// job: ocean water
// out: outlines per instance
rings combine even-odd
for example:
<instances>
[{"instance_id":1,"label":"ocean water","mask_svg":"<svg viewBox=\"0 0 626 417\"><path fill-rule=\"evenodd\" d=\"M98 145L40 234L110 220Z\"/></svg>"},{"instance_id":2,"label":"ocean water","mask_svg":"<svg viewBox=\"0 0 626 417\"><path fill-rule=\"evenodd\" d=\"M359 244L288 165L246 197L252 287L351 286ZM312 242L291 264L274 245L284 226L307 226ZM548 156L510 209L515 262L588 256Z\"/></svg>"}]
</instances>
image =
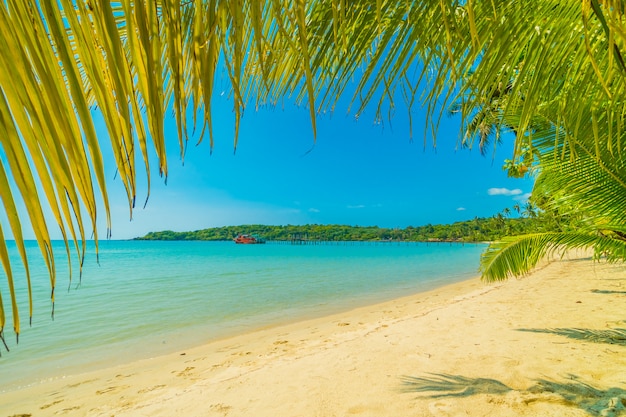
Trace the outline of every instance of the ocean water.
<instances>
[{"instance_id":1,"label":"ocean water","mask_svg":"<svg viewBox=\"0 0 626 417\"><path fill-rule=\"evenodd\" d=\"M23 269L16 249L10 245L10 256L14 266L22 329L17 346L12 328L9 296L4 271L0 276L0 289L8 315L5 336L10 352L2 347L0 361L0 391L6 391L45 380L184 349L226 336L250 331L265 326L324 315L420 292L476 276L480 253L485 249L485 245L437 243L344 243L328 245L296 245L269 243L262 245L236 245L231 242L100 241L99 264L91 243L85 260L80 285L75 260L73 264L73 280L69 282L68 263L62 242L54 242L58 270L54 319L51 318L50 285L49 277L35 242L28 242L33 289L34 309L32 327L28 323L28 304Z\"/></svg>"}]
</instances>

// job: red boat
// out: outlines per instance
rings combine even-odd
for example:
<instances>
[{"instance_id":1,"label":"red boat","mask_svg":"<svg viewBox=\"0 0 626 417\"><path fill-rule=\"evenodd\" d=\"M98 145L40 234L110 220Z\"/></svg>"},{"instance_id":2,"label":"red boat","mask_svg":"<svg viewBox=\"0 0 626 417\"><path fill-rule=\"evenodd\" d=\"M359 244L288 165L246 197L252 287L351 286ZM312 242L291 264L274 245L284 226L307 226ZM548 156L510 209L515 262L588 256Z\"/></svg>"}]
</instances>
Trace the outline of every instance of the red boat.
<instances>
[{"instance_id":1,"label":"red boat","mask_svg":"<svg viewBox=\"0 0 626 417\"><path fill-rule=\"evenodd\" d=\"M265 243L265 240L256 235L243 234L239 234L233 241L237 244L261 244Z\"/></svg>"}]
</instances>

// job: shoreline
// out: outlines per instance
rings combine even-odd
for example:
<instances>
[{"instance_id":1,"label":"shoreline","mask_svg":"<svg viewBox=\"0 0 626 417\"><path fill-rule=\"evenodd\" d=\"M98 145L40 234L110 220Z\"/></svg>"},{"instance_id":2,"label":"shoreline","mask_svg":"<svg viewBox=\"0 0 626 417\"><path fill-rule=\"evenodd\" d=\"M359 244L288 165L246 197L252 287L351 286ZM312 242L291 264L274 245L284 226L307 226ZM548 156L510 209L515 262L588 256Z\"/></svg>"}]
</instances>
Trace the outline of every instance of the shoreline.
<instances>
[{"instance_id":1,"label":"shoreline","mask_svg":"<svg viewBox=\"0 0 626 417\"><path fill-rule=\"evenodd\" d=\"M87 356L90 360L68 365L65 375L48 370L42 375L34 379L24 379L0 388L0 396L14 392L73 377L79 374L93 373L138 362L176 354L184 350L189 350L219 342L259 332L285 327L322 319L358 310L438 291L443 288L455 286L464 282L479 279L475 276L467 276L463 274L432 281L414 283L410 288L390 288L381 293L371 293L363 294L339 301L336 300L319 305L285 310L284 315L280 318L274 313L239 320L211 329L215 334L202 336L190 336L191 329L186 329L179 334L179 340L173 343L170 334L141 339L149 343L150 347L148 352L137 351L141 347L135 342L119 342L110 346L115 350L126 350L127 356L131 350L130 358L114 358L110 356L94 359L92 354ZM205 327L195 327L196 331L202 332ZM113 361L113 364L104 364L108 361ZM162 338L163 345L158 344Z\"/></svg>"},{"instance_id":2,"label":"shoreline","mask_svg":"<svg viewBox=\"0 0 626 417\"><path fill-rule=\"evenodd\" d=\"M164 336L149 339L149 352L137 352L138 347L137 343L127 344L123 342L111 346L112 349L129 349L133 352L130 358L116 358L108 357L69 365L67 373L61 375L54 371L55 375L49 370L36 379L25 379L17 383L0 388L0 396L65 379L74 377L81 374L94 373L113 368L121 367L146 360L153 360L157 358L174 355L185 350L189 350L232 339L280 328L295 326L312 321L321 320L335 316L422 295L432 292L437 292L446 287L453 287L468 281L479 280L477 276L469 276L459 275L452 278L443 278L439 280L416 284L411 286L409 295L397 295L406 292L406 288L391 288L382 293L377 294L369 293L343 300L330 302L315 306L284 311L285 315L279 319L274 313L266 316L256 316L252 318L233 322L221 327L211 336L195 337L189 337L189 328L180 334L181 339L177 341L175 347L167 346L171 341L168 334L160 347L156 341ZM115 361L111 364L105 365L105 361ZM203 328L199 327L195 329L202 332Z\"/></svg>"},{"instance_id":3,"label":"shoreline","mask_svg":"<svg viewBox=\"0 0 626 417\"><path fill-rule=\"evenodd\" d=\"M260 329L175 353L54 380L0 394L0 402L8 415L126 416L231 416L358 415L369 416L402 415L587 415L591 414L616 415L626 407L626 345L595 343L574 332L576 328L592 336L602 330L626 328L623 312L626 284L623 279L624 267L578 259L552 262L524 278L488 285L475 278L424 292L331 315ZM593 388L594 399L586 397L584 386Z\"/></svg>"},{"instance_id":4,"label":"shoreline","mask_svg":"<svg viewBox=\"0 0 626 417\"><path fill-rule=\"evenodd\" d=\"M174 243L108 242L100 250L101 267L86 270L79 290L57 291L56 320L49 320L36 305L33 326L23 327L19 345L8 339L11 351L1 360L3 373L0 379L0 392L56 377L101 368L165 354L228 336L249 332L259 327L322 316L422 291L434 283L440 285L474 276L481 246L459 248L438 247L340 248L306 248L265 245L253 248L243 248L231 243L206 242ZM46 285L47 272L40 268L39 299L45 301L49 295ZM64 242L58 242L53 249L62 251Z\"/></svg>"}]
</instances>

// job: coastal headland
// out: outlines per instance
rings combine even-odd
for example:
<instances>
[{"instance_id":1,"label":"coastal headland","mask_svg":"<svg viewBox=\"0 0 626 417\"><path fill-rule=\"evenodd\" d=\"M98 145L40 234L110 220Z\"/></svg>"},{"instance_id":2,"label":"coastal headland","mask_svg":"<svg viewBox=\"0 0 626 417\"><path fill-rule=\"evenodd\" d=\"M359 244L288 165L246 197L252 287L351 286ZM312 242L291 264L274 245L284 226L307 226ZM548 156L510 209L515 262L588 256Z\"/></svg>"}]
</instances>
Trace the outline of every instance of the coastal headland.
<instances>
[{"instance_id":1,"label":"coastal headland","mask_svg":"<svg viewBox=\"0 0 626 417\"><path fill-rule=\"evenodd\" d=\"M265 329L217 341L191 349L83 374L63 376L35 385L0 394L1 416L349 416L611 416L626 415L626 331L624 266L592 261L588 258L573 257L548 263L524 278L489 285L476 278L442 288L329 316Z\"/></svg>"}]
</instances>

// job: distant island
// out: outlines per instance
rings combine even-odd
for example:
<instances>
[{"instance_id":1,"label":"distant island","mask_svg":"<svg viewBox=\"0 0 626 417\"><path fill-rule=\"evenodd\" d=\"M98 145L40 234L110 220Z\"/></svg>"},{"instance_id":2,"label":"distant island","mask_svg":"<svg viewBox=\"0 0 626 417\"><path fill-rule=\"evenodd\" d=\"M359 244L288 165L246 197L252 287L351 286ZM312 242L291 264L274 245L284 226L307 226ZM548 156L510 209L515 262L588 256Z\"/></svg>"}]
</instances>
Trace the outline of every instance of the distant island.
<instances>
[{"instance_id":1,"label":"distant island","mask_svg":"<svg viewBox=\"0 0 626 417\"><path fill-rule=\"evenodd\" d=\"M500 215L487 218L481 218L449 224L427 225L402 228L384 228L373 226L321 225L286 225L282 226L262 225L246 225L209 228L200 230L183 232L165 231L151 232L135 240L186 240L225 241L234 239L239 233L257 234L269 241L287 241L295 239L301 239L327 241L394 241L439 242L478 242L495 241L505 236L516 235L541 231L546 231L545 223L536 218L510 218Z\"/></svg>"}]
</instances>

